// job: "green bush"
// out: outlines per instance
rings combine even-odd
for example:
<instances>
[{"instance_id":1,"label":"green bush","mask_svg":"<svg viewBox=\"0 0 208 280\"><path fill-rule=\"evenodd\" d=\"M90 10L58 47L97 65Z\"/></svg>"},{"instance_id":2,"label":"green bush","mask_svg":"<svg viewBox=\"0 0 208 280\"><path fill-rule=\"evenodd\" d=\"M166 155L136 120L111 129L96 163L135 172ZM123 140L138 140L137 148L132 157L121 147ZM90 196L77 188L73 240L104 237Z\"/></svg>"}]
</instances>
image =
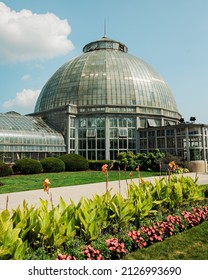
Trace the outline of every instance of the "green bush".
<instances>
[{"instance_id":1,"label":"green bush","mask_svg":"<svg viewBox=\"0 0 208 280\"><path fill-rule=\"evenodd\" d=\"M155 149L154 151L146 153L138 153L136 157L136 160L140 166L141 170L146 170L150 171L154 170L155 171L159 170L159 163L162 162L165 156L165 154L158 149Z\"/></svg>"},{"instance_id":2,"label":"green bush","mask_svg":"<svg viewBox=\"0 0 208 280\"><path fill-rule=\"evenodd\" d=\"M20 159L16 161L13 167L13 171L16 173L25 174L34 174L41 173L42 171L42 164L37 160L26 158L22 159Z\"/></svg>"},{"instance_id":3,"label":"green bush","mask_svg":"<svg viewBox=\"0 0 208 280\"><path fill-rule=\"evenodd\" d=\"M144 153L139 153L135 154L131 151L118 153L117 158L117 162L121 169L127 168L125 169L130 170L134 170L138 165L140 166L140 170L153 171L151 170L157 171L159 168L159 164L165 156L165 154L159 151L161 150L158 149L153 150L155 151Z\"/></svg>"},{"instance_id":4,"label":"green bush","mask_svg":"<svg viewBox=\"0 0 208 280\"><path fill-rule=\"evenodd\" d=\"M43 169L44 172L61 172L65 171L65 164L61 159L53 157L50 157L46 158L42 160L41 161L41 162Z\"/></svg>"},{"instance_id":5,"label":"green bush","mask_svg":"<svg viewBox=\"0 0 208 280\"><path fill-rule=\"evenodd\" d=\"M11 167L4 163L5 162L0 161L0 177L7 176L12 174L12 171Z\"/></svg>"},{"instance_id":6,"label":"green bush","mask_svg":"<svg viewBox=\"0 0 208 280\"><path fill-rule=\"evenodd\" d=\"M88 170L89 168L89 164L87 160L83 157L81 155L75 154L67 154L59 157L59 159L60 159L65 163L66 171L75 171Z\"/></svg>"},{"instance_id":7,"label":"green bush","mask_svg":"<svg viewBox=\"0 0 208 280\"><path fill-rule=\"evenodd\" d=\"M122 152L118 153L117 157L117 161L121 169L124 169L125 168L129 170L134 170L138 164L136 160L137 158L137 157L132 151L128 151L126 154L126 152Z\"/></svg>"},{"instance_id":8,"label":"green bush","mask_svg":"<svg viewBox=\"0 0 208 280\"><path fill-rule=\"evenodd\" d=\"M110 160L88 160L89 165L89 169L92 170L96 170L100 171L102 167L104 164L108 164L108 167L109 169L112 163L112 161Z\"/></svg>"}]
</instances>

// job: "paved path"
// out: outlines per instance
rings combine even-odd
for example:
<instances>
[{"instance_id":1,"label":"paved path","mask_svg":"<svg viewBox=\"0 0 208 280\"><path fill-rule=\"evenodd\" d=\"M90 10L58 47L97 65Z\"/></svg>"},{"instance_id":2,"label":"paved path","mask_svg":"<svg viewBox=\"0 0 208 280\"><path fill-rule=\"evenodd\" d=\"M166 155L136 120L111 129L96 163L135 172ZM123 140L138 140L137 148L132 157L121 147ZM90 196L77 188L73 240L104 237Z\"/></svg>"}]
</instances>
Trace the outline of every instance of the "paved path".
<instances>
[{"instance_id":1,"label":"paved path","mask_svg":"<svg viewBox=\"0 0 208 280\"><path fill-rule=\"evenodd\" d=\"M90 198L95 194L102 195L105 191L105 182L101 182L103 183L98 183L65 187L51 188L50 191L54 205L56 205L59 203L60 195L64 200L66 202L70 202L71 198L76 204L80 199L81 197ZM6 208L7 198L8 200L8 208L11 212L11 209L17 209L18 205L22 206L24 199L30 205L34 205L38 206L40 198L46 200L50 200L50 196L41 189L40 190L36 190L20 192L5 194L0 194L0 211ZM208 184L208 174L197 173L198 179L198 185L204 184ZM109 189L111 189L111 193L113 194L119 191L119 185L118 181L109 182ZM121 194L125 196L127 185L126 180L121 180ZM159 177L150 177L146 178L142 178L146 181L154 182L155 178L159 179ZM196 178L196 173L188 173L183 176L189 176L193 178ZM138 185L138 179L132 180ZM127 181L130 182L130 180Z\"/></svg>"}]
</instances>

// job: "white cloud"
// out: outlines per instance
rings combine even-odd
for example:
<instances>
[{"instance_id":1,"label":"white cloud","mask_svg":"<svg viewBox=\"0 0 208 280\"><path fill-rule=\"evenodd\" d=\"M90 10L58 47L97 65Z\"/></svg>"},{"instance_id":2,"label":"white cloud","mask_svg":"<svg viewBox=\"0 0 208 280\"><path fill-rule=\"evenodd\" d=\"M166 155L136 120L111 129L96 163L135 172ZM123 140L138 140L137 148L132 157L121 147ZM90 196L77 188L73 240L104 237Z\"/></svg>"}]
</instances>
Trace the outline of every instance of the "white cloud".
<instances>
[{"instance_id":1,"label":"white cloud","mask_svg":"<svg viewBox=\"0 0 208 280\"><path fill-rule=\"evenodd\" d=\"M17 93L15 98L4 102L3 105L3 106L5 109L14 110L18 112L20 111L24 113L29 113L33 112L34 107L40 92L40 90L24 89L23 90L23 91Z\"/></svg>"},{"instance_id":2,"label":"white cloud","mask_svg":"<svg viewBox=\"0 0 208 280\"><path fill-rule=\"evenodd\" d=\"M67 37L71 32L71 28L66 19L62 20L52 13L40 14L36 14L24 9L18 12L12 10L2 2L0 2L0 61L4 63L22 62L37 59L49 59L59 55L62 55L67 53L73 49L73 44Z\"/></svg>"}]
</instances>

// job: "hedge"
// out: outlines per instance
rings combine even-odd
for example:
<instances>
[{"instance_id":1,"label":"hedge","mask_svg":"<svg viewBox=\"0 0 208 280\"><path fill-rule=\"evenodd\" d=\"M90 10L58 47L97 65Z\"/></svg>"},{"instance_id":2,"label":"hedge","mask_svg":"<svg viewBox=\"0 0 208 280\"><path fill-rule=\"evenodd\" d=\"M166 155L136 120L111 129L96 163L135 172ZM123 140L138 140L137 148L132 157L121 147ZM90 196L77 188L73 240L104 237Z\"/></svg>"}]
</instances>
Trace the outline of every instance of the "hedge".
<instances>
[{"instance_id":1,"label":"hedge","mask_svg":"<svg viewBox=\"0 0 208 280\"><path fill-rule=\"evenodd\" d=\"M43 172L61 172L65 171L65 164L61 159L54 157L49 157L47 158L46 158L42 160L41 159L41 163L43 168Z\"/></svg>"},{"instance_id":2,"label":"hedge","mask_svg":"<svg viewBox=\"0 0 208 280\"><path fill-rule=\"evenodd\" d=\"M75 154L67 154L59 157L59 159L60 159L65 163L66 171L75 171L88 170L89 168L89 164L87 160L83 157L81 155Z\"/></svg>"},{"instance_id":3,"label":"hedge","mask_svg":"<svg viewBox=\"0 0 208 280\"><path fill-rule=\"evenodd\" d=\"M11 167L4 163L5 162L0 161L0 177L7 176L12 174L12 171Z\"/></svg>"},{"instance_id":4,"label":"hedge","mask_svg":"<svg viewBox=\"0 0 208 280\"><path fill-rule=\"evenodd\" d=\"M112 161L110 160L88 160L89 165L89 169L92 170L99 170L99 172L104 164L108 164L108 167L109 169L112 163Z\"/></svg>"},{"instance_id":5,"label":"hedge","mask_svg":"<svg viewBox=\"0 0 208 280\"><path fill-rule=\"evenodd\" d=\"M17 160L13 166L13 170L15 173L26 174L34 174L41 173L42 171L42 163L41 165L40 161L34 159L24 158L25 159L21 159Z\"/></svg>"}]
</instances>

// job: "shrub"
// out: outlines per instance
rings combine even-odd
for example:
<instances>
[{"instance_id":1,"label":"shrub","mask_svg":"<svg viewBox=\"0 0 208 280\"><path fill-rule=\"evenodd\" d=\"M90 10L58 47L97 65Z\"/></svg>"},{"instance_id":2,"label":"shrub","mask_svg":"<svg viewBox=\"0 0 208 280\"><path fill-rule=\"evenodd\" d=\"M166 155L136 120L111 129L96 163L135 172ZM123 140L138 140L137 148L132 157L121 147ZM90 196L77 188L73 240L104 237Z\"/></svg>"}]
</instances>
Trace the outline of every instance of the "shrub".
<instances>
[{"instance_id":1,"label":"shrub","mask_svg":"<svg viewBox=\"0 0 208 280\"><path fill-rule=\"evenodd\" d=\"M13 167L13 171L16 173L27 174L34 174L41 173L42 171L42 164L37 160L26 158L22 159L20 159L16 161Z\"/></svg>"},{"instance_id":2,"label":"shrub","mask_svg":"<svg viewBox=\"0 0 208 280\"><path fill-rule=\"evenodd\" d=\"M174 161L176 165L182 166L183 168L183 164L184 162L182 158L168 153L166 153L164 158L162 160L163 163L167 164L172 161Z\"/></svg>"},{"instance_id":3,"label":"shrub","mask_svg":"<svg viewBox=\"0 0 208 280\"><path fill-rule=\"evenodd\" d=\"M154 151L146 153L141 153L135 154L131 151L126 152L122 152L118 153L116 162L121 168L122 169L126 168L128 170L133 170L139 165L141 170L145 170L149 171L154 170L154 171L158 170L159 162L163 161L162 160L165 156L165 154L158 149L155 149ZM116 166L116 164L113 165Z\"/></svg>"},{"instance_id":4,"label":"shrub","mask_svg":"<svg viewBox=\"0 0 208 280\"><path fill-rule=\"evenodd\" d=\"M163 161L165 154L158 149L155 149L154 151L146 153L138 153L136 159L139 164L141 168L141 170L149 170L147 171L156 170L154 171L158 170L159 164L159 162Z\"/></svg>"},{"instance_id":5,"label":"shrub","mask_svg":"<svg viewBox=\"0 0 208 280\"><path fill-rule=\"evenodd\" d=\"M61 172L65 171L65 164L61 159L53 157L50 157L46 158L42 160L41 161L41 162L43 169L44 172Z\"/></svg>"},{"instance_id":6,"label":"shrub","mask_svg":"<svg viewBox=\"0 0 208 280\"><path fill-rule=\"evenodd\" d=\"M12 174L12 169L9 167L11 166L9 166L3 162L0 161L0 177L7 176Z\"/></svg>"},{"instance_id":7,"label":"shrub","mask_svg":"<svg viewBox=\"0 0 208 280\"><path fill-rule=\"evenodd\" d=\"M121 168L123 169L124 168L128 168L126 169L131 170L135 169L138 164L136 160L136 156L132 151L128 151L126 154L126 152L122 152L118 153L117 157L117 161Z\"/></svg>"},{"instance_id":8,"label":"shrub","mask_svg":"<svg viewBox=\"0 0 208 280\"><path fill-rule=\"evenodd\" d=\"M112 161L110 160L88 160L89 165L89 169L92 170L98 170L100 171L103 165L106 164L108 165L108 169L110 169L111 164L112 166Z\"/></svg>"},{"instance_id":9,"label":"shrub","mask_svg":"<svg viewBox=\"0 0 208 280\"><path fill-rule=\"evenodd\" d=\"M59 159L60 159L64 162L66 167L66 171L74 171L87 170L89 168L89 164L87 160L83 157L81 155L75 154L67 154L59 157Z\"/></svg>"}]
</instances>

